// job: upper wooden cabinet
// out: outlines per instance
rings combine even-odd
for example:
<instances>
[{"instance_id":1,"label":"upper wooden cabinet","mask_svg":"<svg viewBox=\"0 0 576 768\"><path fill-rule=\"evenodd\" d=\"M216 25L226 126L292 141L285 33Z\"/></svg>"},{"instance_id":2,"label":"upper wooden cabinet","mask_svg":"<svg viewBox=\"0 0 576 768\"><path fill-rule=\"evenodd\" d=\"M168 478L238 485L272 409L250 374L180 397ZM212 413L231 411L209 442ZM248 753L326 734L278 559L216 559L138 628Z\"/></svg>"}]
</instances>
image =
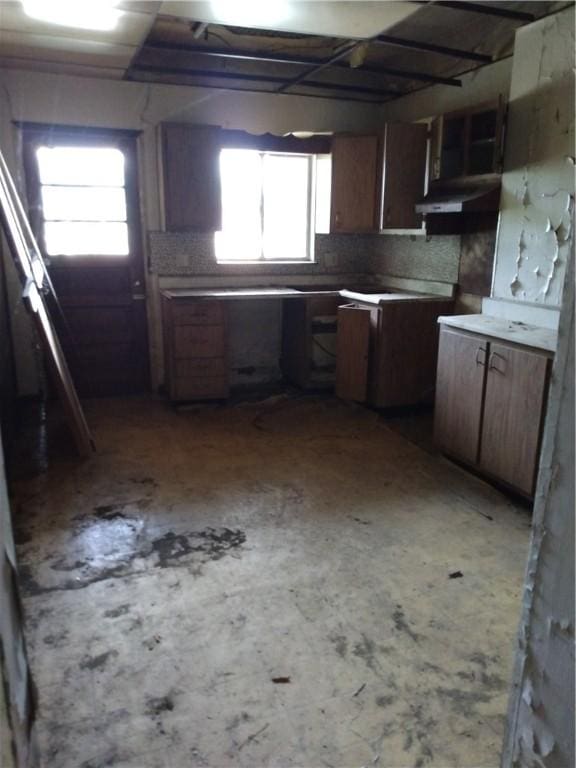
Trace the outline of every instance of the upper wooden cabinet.
<instances>
[{"instance_id":1,"label":"upper wooden cabinet","mask_svg":"<svg viewBox=\"0 0 576 768\"><path fill-rule=\"evenodd\" d=\"M334 136L332 147L332 167L331 232L373 232L379 228L379 191L381 184L381 137L373 135L342 136Z\"/></svg>"},{"instance_id":2,"label":"upper wooden cabinet","mask_svg":"<svg viewBox=\"0 0 576 768\"><path fill-rule=\"evenodd\" d=\"M221 146L221 129L213 126L200 126L185 124L168 124L161 125L164 192L165 226L167 231L217 231L221 229L222 221L219 158Z\"/></svg>"},{"instance_id":3,"label":"upper wooden cabinet","mask_svg":"<svg viewBox=\"0 0 576 768\"><path fill-rule=\"evenodd\" d=\"M340 135L334 137L332 145L332 178L331 233L346 233L377 232L385 229L419 228L421 224L421 216L415 213L414 206L424 193L428 127L424 124L401 124L389 123L381 135Z\"/></svg>"},{"instance_id":4,"label":"upper wooden cabinet","mask_svg":"<svg viewBox=\"0 0 576 768\"><path fill-rule=\"evenodd\" d=\"M437 118L432 125L431 158L430 179L437 180L500 173L502 169L505 104L503 100L499 100L481 104L474 107L445 114Z\"/></svg>"}]
</instances>

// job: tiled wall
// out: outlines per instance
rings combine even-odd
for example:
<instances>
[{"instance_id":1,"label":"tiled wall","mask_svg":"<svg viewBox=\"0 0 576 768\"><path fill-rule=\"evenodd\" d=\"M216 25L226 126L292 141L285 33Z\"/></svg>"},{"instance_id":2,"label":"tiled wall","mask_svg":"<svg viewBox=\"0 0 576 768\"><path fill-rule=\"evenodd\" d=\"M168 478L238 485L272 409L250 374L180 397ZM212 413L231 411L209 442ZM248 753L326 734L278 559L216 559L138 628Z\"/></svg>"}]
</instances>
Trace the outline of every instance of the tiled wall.
<instances>
[{"instance_id":1,"label":"tiled wall","mask_svg":"<svg viewBox=\"0 0 576 768\"><path fill-rule=\"evenodd\" d=\"M218 276L257 275L340 274L363 273L370 275L389 275L395 277L434 281L452 284L457 283L460 252L460 236L435 236L431 237L398 235L316 235L315 246L315 262L304 264L218 264L215 259L213 234L199 233L157 233L150 233L150 271L162 276L175 276L213 275Z\"/></svg>"}]
</instances>

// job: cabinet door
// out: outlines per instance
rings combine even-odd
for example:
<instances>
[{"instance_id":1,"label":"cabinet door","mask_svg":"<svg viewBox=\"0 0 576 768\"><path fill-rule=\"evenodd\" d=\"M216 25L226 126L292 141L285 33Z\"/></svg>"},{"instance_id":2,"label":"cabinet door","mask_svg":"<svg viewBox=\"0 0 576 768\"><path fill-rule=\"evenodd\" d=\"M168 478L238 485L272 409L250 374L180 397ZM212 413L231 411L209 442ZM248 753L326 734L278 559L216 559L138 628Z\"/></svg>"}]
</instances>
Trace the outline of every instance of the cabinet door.
<instances>
[{"instance_id":1,"label":"cabinet door","mask_svg":"<svg viewBox=\"0 0 576 768\"><path fill-rule=\"evenodd\" d=\"M388 123L385 129L382 228L420 228L423 217L415 212L415 204L422 199L425 189L426 159L427 155L428 126L425 124Z\"/></svg>"},{"instance_id":2,"label":"cabinet door","mask_svg":"<svg viewBox=\"0 0 576 768\"><path fill-rule=\"evenodd\" d=\"M196 230L201 231L217 231L221 229L221 192L219 163L220 145L220 128L212 126L196 126L184 124L163 124L162 131L165 224L168 231Z\"/></svg>"},{"instance_id":3,"label":"cabinet door","mask_svg":"<svg viewBox=\"0 0 576 768\"><path fill-rule=\"evenodd\" d=\"M336 395L343 399L364 402L367 396L368 368L370 338L371 316L372 310L351 305L338 307L337 340L336 386Z\"/></svg>"},{"instance_id":4,"label":"cabinet door","mask_svg":"<svg viewBox=\"0 0 576 768\"><path fill-rule=\"evenodd\" d=\"M491 343L487 374L480 463L482 469L529 495L533 494L539 451L540 438L547 381L548 358L543 354Z\"/></svg>"},{"instance_id":5,"label":"cabinet door","mask_svg":"<svg viewBox=\"0 0 576 768\"><path fill-rule=\"evenodd\" d=\"M435 442L448 453L469 463L476 463L478 459L487 345L486 341L481 338L459 332L443 327L440 334L437 374L435 410Z\"/></svg>"},{"instance_id":6,"label":"cabinet door","mask_svg":"<svg viewBox=\"0 0 576 768\"><path fill-rule=\"evenodd\" d=\"M371 404L381 408L394 407L433 402L438 350L438 316L453 314L453 300L441 301L392 301L383 303L379 310L379 323L373 345L370 373L369 393Z\"/></svg>"},{"instance_id":7,"label":"cabinet door","mask_svg":"<svg viewBox=\"0 0 576 768\"><path fill-rule=\"evenodd\" d=\"M379 136L335 136L332 143L332 167L331 232L365 232L376 231L379 227L381 172L381 141Z\"/></svg>"}]
</instances>

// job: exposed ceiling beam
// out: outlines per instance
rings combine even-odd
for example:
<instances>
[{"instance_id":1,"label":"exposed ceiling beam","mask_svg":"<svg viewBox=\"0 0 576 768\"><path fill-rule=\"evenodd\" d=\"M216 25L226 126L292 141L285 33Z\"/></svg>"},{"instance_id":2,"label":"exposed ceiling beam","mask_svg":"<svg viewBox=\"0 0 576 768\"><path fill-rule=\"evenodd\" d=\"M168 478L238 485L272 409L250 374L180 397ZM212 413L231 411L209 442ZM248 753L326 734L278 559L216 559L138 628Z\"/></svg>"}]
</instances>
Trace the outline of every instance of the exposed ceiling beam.
<instances>
[{"instance_id":1,"label":"exposed ceiling beam","mask_svg":"<svg viewBox=\"0 0 576 768\"><path fill-rule=\"evenodd\" d=\"M284 82L278 89L279 94L284 92L290 88L304 82L309 77L318 73L342 60L349 55L355 50L366 43L364 41L360 42L357 41L345 44L334 54L330 57L314 65L296 77Z\"/></svg>"},{"instance_id":2,"label":"exposed ceiling beam","mask_svg":"<svg viewBox=\"0 0 576 768\"><path fill-rule=\"evenodd\" d=\"M430 2L427 0L415 0L418 4L444 8L460 11L470 12L508 19L520 22L532 22L537 18L533 14L522 11L516 11L474 2L465 2L454 0L437 0Z\"/></svg>"},{"instance_id":3,"label":"exposed ceiling beam","mask_svg":"<svg viewBox=\"0 0 576 768\"><path fill-rule=\"evenodd\" d=\"M362 66L351 69L348 64L341 63L340 59L345 58L358 43L348 44L334 56L326 60L317 60L304 57L290 56L272 53L250 52L242 50L228 49L215 49L181 43L167 43L151 41L144 46L144 50L150 48L156 50L185 52L199 56L305 66L309 68L306 72L290 80L286 78L281 78L282 86L279 90L281 92L292 85L299 84L311 75L330 67L338 69L376 75L383 75L429 83L460 87L462 82L457 79L385 67L372 67Z\"/></svg>"},{"instance_id":4,"label":"exposed ceiling beam","mask_svg":"<svg viewBox=\"0 0 576 768\"><path fill-rule=\"evenodd\" d=\"M241 81L280 84L287 83L286 78L268 75L238 73L176 67L169 67L141 64L134 64L129 71L149 72L159 74L176 75L189 77L210 78L221 80L237 80ZM358 85L352 85L310 80L302 83L302 87L325 90L334 90L346 92L379 96L392 96L396 97L403 94L396 91L374 88Z\"/></svg>"},{"instance_id":5,"label":"exposed ceiling beam","mask_svg":"<svg viewBox=\"0 0 576 768\"><path fill-rule=\"evenodd\" d=\"M491 63L493 60L492 56L475 52L423 42L410 40L387 35L379 35L373 42L377 44L387 45L428 52L449 56L456 58L480 62L481 63Z\"/></svg>"}]
</instances>

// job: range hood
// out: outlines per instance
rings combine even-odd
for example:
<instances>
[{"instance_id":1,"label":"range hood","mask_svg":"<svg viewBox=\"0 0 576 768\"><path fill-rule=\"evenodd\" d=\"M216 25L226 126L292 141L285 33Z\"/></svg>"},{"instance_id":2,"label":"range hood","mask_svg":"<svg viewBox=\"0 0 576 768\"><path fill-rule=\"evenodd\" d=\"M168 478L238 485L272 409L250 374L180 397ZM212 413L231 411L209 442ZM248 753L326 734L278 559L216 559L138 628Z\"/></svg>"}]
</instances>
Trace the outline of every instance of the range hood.
<instances>
[{"instance_id":1,"label":"range hood","mask_svg":"<svg viewBox=\"0 0 576 768\"><path fill-rule=\"evenodd\" d=\"M500 176L495 176L475 178L472 177L437 181L431 183L428 194L415 207L416 213L433 214L456 214L480 212L497 212L499 208L500 192Z\"/></svg>"}]
</instances>

